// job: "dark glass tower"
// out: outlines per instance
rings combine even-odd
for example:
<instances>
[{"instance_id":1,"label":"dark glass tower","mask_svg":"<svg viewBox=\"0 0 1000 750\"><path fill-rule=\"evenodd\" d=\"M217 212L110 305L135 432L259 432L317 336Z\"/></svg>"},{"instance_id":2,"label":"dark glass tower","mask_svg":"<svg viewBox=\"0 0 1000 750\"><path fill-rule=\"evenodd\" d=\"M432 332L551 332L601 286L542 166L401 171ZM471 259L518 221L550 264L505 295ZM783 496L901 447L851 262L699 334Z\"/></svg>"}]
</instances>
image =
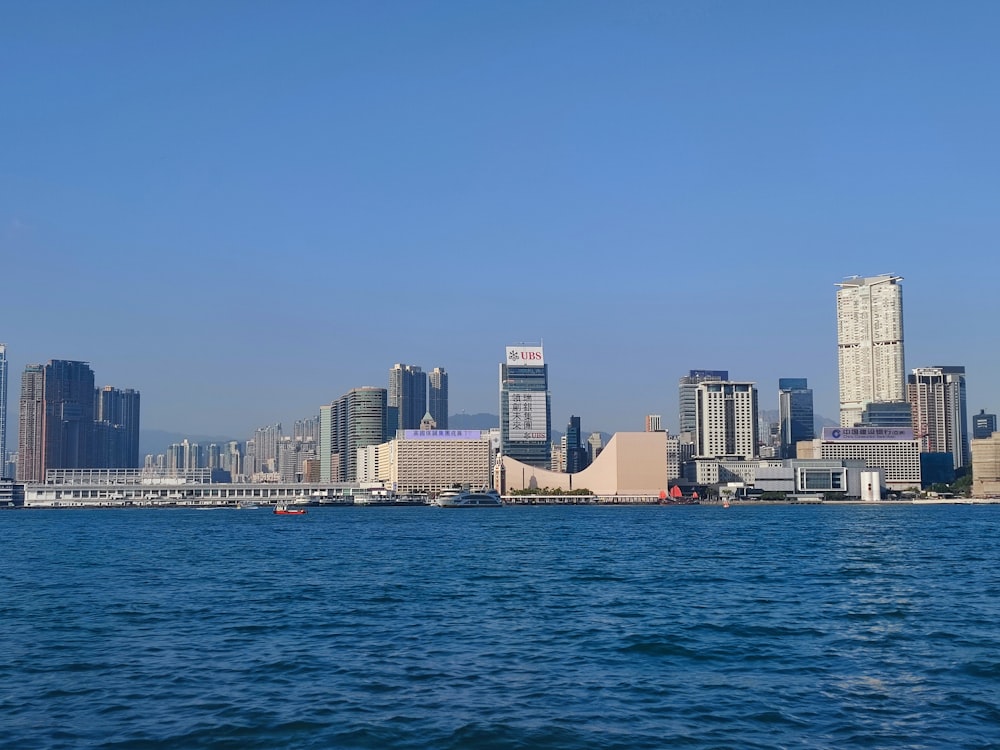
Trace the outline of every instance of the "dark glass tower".
<instances>
[{"instance_id":1,"label":"dark glass tower","mask_svg":"<svg viewBox=\"0 0 1000 750\"><path fill-rule=\"evenodd\" d=\"M805 378L780 378L779 383L779 437L782 458L796 458L796 444L800 441L812 440L815 436L814 427L813 392L809 389Z\"/></svg>"},{"instance_id":2,"label":"dark glass tower","mask_svg":"<svg viewBox=\"0 0 1000 750\"><path fill-rule=\"evenodd\" d=\"M398 408L398 423L391 429L418 429L422 418L427 411L427 375L419 366L396 364L389 370L388 407Z\"/></svg>"},{"instance_id":3,"label":"dark glass tower","mask_svg":"<svg viewBox=\"0 0 1000 750\"><path fill-rule=\"evenodd\" d=\"M580 417L571 415L566 432L566 473L578 473L587 467L589 463L589 453L583 446L581 432Z\"/></svg>"},{"instance_id":4,"label":"dark glass tower","mask_svg":"<svg viewBox=\"0 0 1000 750\"><path fill-rule=\"evenodd\" d=\"M41 480L48 469L91 468L93 463L94 435L94 373L86 362L60 360L52 360L45 366L44 377L43 463Z\"/></svg>"},{"instance_id":5,"label":"dark glass tower","mask_svg":"<svg viewBox=\"0 0 1000 750\"><path fill-rule=\"evenodd\" d=\"M140 395L138 391L131 389L118 389L111 386L106 386L96 392L95 409L95 420L97 424L97 433L100 437L95 448L95 467L116 468L139 468L139 425Z\"/></svg>"},{"instance_id":6,"label":"dark glass tower","mask_svg":"<svg viewBox=\"0 0 1000 750\"><path fill-rule=\"evenodd\" d=\"M551 461L551 442L550 395L548 390L547 367L541 346L509 346L506 350L506 361L500 365L499 379L501 438L501 450L504 455L540 468L549 468Z\"/></svg>"},{"instance_id":7,"label":"dark glass tower","mask_svg":"<svg viewBox=\"0 0 1000 750\"><path fill-rule=\"evenodd\" d=\"M997 425L997 418L995 414L988 414L982 409L979 414L973 416L973 439L988 439L996 431Z\"/></svg>"}]
</instances>

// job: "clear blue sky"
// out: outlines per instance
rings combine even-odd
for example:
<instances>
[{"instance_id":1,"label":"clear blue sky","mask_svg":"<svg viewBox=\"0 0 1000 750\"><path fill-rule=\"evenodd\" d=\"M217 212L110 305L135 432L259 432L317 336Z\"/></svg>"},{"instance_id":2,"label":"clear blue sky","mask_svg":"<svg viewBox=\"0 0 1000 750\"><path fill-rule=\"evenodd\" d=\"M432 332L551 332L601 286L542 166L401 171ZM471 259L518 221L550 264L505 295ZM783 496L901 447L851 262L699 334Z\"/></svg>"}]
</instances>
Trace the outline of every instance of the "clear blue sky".
<instances>
[{"instance_id":1,"label":"clear blue sky","mask_svg":"<svg viewBox=\"0 0 1000 750\"><path fill-rule=\"evenodd\" d=\"M0 3L0 272L4 288L0 340L10 345L12 424L23 365L58 358L89 360L100 383L141 389L144 427L243 437L256 425L302 418L356 385L383 385L394 361L449 369L452 412L497 411L497 367L506 344L543 339L550 368L554 428L577 413L585 430L641 429L645 413L659 413L676 426L676 380L690 368L717 368L759 383L762 407L775 407L777 377L808 377L820 414L837 415L834 283L848 275L903 275L907 367L953 363L967 366L970 410L1000 408L1000 349L996 346L1000 155L1000 6L995 3L609 2L8 2Z\"/></svg>"}]
</instances>

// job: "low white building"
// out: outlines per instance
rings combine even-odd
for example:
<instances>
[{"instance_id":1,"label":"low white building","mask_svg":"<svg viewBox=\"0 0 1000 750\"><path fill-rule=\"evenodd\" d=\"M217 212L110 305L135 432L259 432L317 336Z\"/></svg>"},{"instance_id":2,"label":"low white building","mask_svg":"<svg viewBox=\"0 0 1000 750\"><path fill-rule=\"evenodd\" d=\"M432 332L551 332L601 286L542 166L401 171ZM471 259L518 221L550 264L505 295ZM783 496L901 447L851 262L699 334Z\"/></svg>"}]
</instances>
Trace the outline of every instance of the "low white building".
<instances>
[{"instance_id":1,"label":"low white building","mask_svg":"<svg viewBox=\"0 0 1000 750\"><path fill-rule=\"evenodd\" d=\"M367 481L377 480L400 493L423 492L434 494L457 484L478 488L490 485L492 472L492 446L491 435L477 430L401 430L395 439L377 446L377 455L374 461L376 475Z\"/></svg>"}]
</instances>

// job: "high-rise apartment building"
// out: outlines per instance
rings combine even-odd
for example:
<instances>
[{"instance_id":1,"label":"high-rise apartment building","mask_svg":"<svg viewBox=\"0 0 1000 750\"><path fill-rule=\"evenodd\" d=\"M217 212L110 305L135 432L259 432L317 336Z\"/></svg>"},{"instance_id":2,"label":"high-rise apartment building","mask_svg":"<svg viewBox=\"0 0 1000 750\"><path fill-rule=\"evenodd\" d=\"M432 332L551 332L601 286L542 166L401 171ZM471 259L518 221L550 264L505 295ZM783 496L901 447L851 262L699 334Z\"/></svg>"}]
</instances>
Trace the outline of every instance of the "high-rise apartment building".
<instances>
[{"instance_id":1,"label":"high-rise apartment building","mask_svg":"<svg viewBox=\"0 0 1000 750\"><path fill-rule=\"evenodd\" d=\"M952 453L955 469L969 466L971 461L969 443L966 398L965 367L959 366L936 366L914 369L908 379L908 395L912 412L913 427L916 437L920 442L921 451L927 453Z\"/></svg>"},{"instance_id":2,"label":"high-rise apartment building","mask_svg":"<svg viewBox=\"0 0 1000 750\"><path fill-rule=\"evenodd\" d=\"M94 424L94 374L87 362L60 360L52 360L44 367L44 387L43 452L42 481L48 469L90 468L93 462Z\"/></svg>"},{"instance_id":3,"label":"high-rise apartment building","mask_svg":"<svg viewBox=\"0 0 1000 750\"><path fill-rule=\"evenodd\" d=\"M398 421L394 429L418 429L420 422L427 410L427 374L418 366L396 363L389 372L388 407L398 409Z\"/></svg>"},{"instance_id":4,"label":"high-rise apartment building","mask_svg":"<svg viewBox=\"0 0 1000 750\"><path fill-rule=\"evenodd\" d=\"M428 374L429 396L428 410L438 429L443 430L448 429L448 373L442 368L436 367Z\"/></svg>"},{"instance_id":5,"label":"high-rise apartment building","mask_svg":"<svg viewBox=\"0 0 1000 750\"><path fill-rule=\"evenodd\" d=\"M99 432L100 437L95 440L95 459L93 463L95 468L139 468L140 393L133 389L120 389L110 386L106 386L96 392L95 405L95 422L102 427Z\"/></svg>"},{"instance_id":6,"label":"high-rise apartment building","mask_svg":"<svg viewBox=\"0 0 1000 750\"><path fill-rule=\"evenodd\" d=\"M385 442L388 432L395 433L395 425L387 425L387 389L368 386L354 389L330 404L320 408L320 432L319 449L320 482L357 482L358 449Z\"/></svg>"},{"instance_id":7,"label":"high-rise apartment building","mask_svg":"<svg viewBox=\"0 0 1000 750\"><path fill-rule=\"evenodd\" d=\"M551 408L546 365L544 359L543 346L506 346L506 361L500 364L499 381L501 436L501 450L504 455L536 467L549 468L551 461Z\"/></svg>"},{"instance_id":8,"label":"high-rise apartment building","mask_svg":"<svg viewBox=\"0 0 1000 750\"><path fill-rule=\"evenodd\" d=\"M906 375L904 368L903 322L901 277L888 274L869 278L853 277L837 284L837 312L840 419L841 426L853 426L860 423L865 406L872 402L905 401Z\"/></svg>"},{"instance_id":9,"label":"high-rise apartment building","mask_svg":"<svg viewBox=\"0 0 1000 750\"><path fill-rule=\"evenodd\" d=\"M695 434L697 422L697 388L700 383L714 381L728 381L729 377L728 371L716 370L690 370L688 375L679 379L679 432Z\"/></svg>"},{"instance_id":10,"label":"high-rise apartment building","mask_svg":"<svg viewBox=\"0 0 1000 750\"><path fill-rule=\"evenodd\" d=\"M973 416L973 439L989 439L993 433L997 431L997 416L994 414L988 414L982 409L979 414Z\"/></svg>"},{"instance_id":11,"label":"high-rise apartment building","mask_svg":"<svg viewBox=\"0 0 1000 750\"><path fill-rule=\"evenodd\" d=\"M800 441L811 440L815 438L814 429L813 393L808 387L807 378L779 378L779 443L782 458L796 458L796 444Z\"/></svg>"},{"instance_id":12,"label":"high-rise apartment building","mask_svg":"<svg viewBox=\"0 0 1000 750\"><path fill-rule=\"evenodd\" d=\"M22 375L19 405L19 442L16 478L19 482L41 482L44 478L44 441L43 443L45 409L44 404L44 365L32 364L26 366Z\"/></svg>"},{"instance_id":13,"label":"high-rise apartment building","mask_svg":"<svg viewBox=\"0 0 1000 750\"><path fill-rule=\"evenodd\" d=\"M0 344L0 478L5 478L7 462L7 432L8 364L5 344Z\"/></svg>"},{"instance_id":14,"label":"high-rise apartment building","mask_svg":"<svg viewBox=\"0 0 1000 750\"><path fill-rule=\"evenodd\" d=\"M758 411L757 390L752 382L707 381L698 384L696 395L697 414L696 435L696 456L703 457L738 456L748 458L756 456L758 441Z\"/></svg>"}]
</instances>

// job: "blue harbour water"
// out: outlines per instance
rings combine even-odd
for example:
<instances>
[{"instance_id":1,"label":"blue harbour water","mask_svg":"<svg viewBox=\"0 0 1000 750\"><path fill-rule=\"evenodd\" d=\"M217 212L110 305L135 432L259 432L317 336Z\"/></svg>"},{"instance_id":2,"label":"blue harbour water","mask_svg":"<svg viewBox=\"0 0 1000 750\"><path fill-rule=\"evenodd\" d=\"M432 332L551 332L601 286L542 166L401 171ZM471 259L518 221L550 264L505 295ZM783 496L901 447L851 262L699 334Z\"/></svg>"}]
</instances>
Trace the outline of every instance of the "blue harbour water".
<instances>
[{"instance_id":1,"label":"blue harbour water","mask_svg":"<svg viewBox=\"0 0 1000 750\"><path fill-rule=\"evenodd\" d=\"M1000 506L574 507L452 511L430 508L315 508L302 517L277 517L262 510L13 511L0 513L0 748L850 748L1000 748Z\"/></svg>"}]
</instances>

